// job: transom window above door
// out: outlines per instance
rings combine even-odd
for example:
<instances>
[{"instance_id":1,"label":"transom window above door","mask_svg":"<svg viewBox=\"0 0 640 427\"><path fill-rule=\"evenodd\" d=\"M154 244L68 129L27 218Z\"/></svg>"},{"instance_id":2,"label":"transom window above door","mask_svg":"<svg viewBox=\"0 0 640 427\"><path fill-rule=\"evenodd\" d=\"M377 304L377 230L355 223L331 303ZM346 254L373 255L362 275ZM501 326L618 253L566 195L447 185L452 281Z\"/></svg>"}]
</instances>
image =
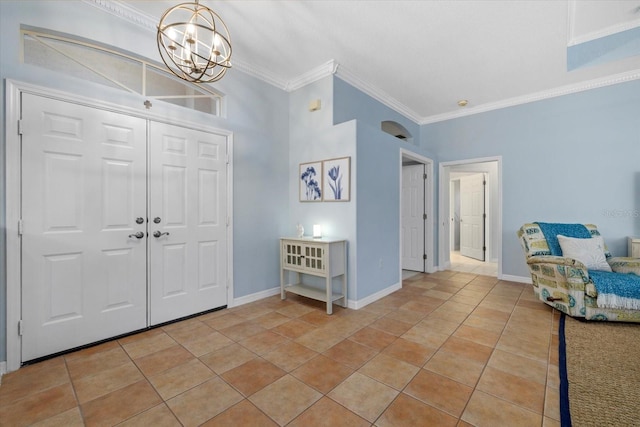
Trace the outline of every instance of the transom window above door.
<instances>
[{"instance_id":1,"label":"transom window above door","mask_svg":"<svg viewBox=\"0 0 640 427\"><path fill-rule=\"evenodd\" d=\"M160 66L134 55L82 40L76 40L69 36L55 35L39 31L22 29L23 63L37 66L85 80L174 104L183 107L217 116L221 115L224 96L207 85L198 85L175 78Z\"/></svg>"}]
</instances>

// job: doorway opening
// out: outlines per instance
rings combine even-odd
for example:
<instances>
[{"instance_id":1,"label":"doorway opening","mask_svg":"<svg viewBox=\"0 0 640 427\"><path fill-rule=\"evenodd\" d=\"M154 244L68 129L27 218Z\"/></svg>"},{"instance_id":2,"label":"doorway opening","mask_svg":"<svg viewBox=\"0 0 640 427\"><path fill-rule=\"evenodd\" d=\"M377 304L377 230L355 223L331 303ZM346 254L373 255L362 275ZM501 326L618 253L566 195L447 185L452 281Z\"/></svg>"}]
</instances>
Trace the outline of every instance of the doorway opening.
<instances>
[{"instance_id":1,"label":"doorway opening","mask_svg":"<svg viewBox=\"0 0 640 427\"><path fill-rule=\"evenodd\" d=\"M433 224L435 216L433 212L433 160L405 150L400 149L400 187L401 192L400 209L400 242L401 278L405 279L414 275L425 272L429 273L434 272L433 255Z\"/></svg>"},{"instance_id":2,"label":"doorway opening","mask_svg":"<svg viewBox=\"0 0 640 427\"><path fill-rule=\"evenodd\" d=\"M502 243L501 239L502 207L501 157L494 157L441 163L439 173L440 183L439 188L440 216L439 252L440 268L491 276L501 277L501 259Z\"/></svg>"}]
</instances>

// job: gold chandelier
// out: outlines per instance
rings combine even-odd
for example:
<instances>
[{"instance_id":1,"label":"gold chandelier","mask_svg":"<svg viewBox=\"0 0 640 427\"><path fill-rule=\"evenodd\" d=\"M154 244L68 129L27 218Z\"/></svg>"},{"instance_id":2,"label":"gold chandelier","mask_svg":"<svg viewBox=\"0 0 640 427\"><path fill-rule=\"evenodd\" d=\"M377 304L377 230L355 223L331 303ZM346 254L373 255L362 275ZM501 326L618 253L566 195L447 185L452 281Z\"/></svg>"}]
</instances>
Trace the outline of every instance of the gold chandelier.
<instances>
[{"instance_id":1,"label":"gold chandelier","mask_svg":"<svg viewBox=\"0 0 640 427\"><path fill-rule=\"evenodd\" d=\"M158 25L157 38L158 48L163 61L169 70L178 77L191 82L200 83L213 82L222 78L231 65L230 59L232 51L229 33L227 28L220 16L207 7L199 4L199 0L194 3L182 3L167 10L163 15Z\"/></svg>"}]
</instances>

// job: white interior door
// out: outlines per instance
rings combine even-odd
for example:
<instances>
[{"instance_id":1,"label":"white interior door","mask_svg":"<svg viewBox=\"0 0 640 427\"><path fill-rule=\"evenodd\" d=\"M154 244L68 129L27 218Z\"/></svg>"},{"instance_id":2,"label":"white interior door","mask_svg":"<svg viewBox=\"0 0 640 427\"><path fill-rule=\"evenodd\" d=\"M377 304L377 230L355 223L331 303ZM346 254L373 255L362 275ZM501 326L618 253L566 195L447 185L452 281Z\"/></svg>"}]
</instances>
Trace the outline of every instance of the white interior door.
<instances>
[{"instance_id":1,"label":"white interior door","mask_svg":"<svg viewBox=\"0 0 640 427\"><path fill-rule=\"evenodd\" d=\"M461 255L484 261L485 257L484 243L485 197L485 178L483 173L460 178L460 210L461 214L460 233L460 247Z\"/></svg>"},{"instance_id":2,"label":"white interior door","mask_svg":"<svg viewBox=\"0 0 640 427\"><path fill-rule=\"evenodd\" d=\"M226 172L227 144L226 136L213 134L152 121L150 125L149 225L150 324L154 325L199 312L227 305L226 200L227 176Z\"/></svg>"},{"instance_id":3,"label":"white interior door","mask_svg":"<svg viewBox=\"0 0 640 427\"><path fill-rule=\"evenodd\" d=\"M23 324L22 362L146 327L146 222L137 223L136 218L146 219L146 122L141 119L24 93L22 99L22 320ZM135 238L134 233L143 233L143 238Z\"/></svg>"},{"instance_id":4,"label":"white interior door","mask_svg":"<svg viewBox=\"0 0 640 427\"><path fill-rule=\"evenodd\" d=\"M424 164L402 166L402 229L403 237L402 242L403 246L402 251L402 268L408 270L419 271L424 272L424 256L425 252L424 239L425 222L424 189L425 184L424 173Z\"/></svg>"}]
</instances>

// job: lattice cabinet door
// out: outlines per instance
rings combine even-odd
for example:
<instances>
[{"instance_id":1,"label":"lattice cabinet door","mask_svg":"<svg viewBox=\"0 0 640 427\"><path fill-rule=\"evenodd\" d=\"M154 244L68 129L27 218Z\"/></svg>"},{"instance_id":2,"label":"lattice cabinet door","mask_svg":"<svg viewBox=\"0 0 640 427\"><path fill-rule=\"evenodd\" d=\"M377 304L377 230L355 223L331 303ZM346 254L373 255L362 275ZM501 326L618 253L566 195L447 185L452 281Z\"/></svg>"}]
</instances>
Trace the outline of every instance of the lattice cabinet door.
<instances>
[{"instance_id":1,"label":"lattice cabinet door","mask_svg":"<svg viewBox=\"0 0 640 427\"><path fill-rule=\"evenodd\" d=\"M283 260L284 267L293 267L299 269L304 267L303 262L304 257L303 254L303 245L298 243L284 242L283 245Z\"/></svg>"},{"instance_id":2,"label":"lattice cabinet door","mask_svg":"<svg viewBox=\"0 0 640 427\"><path fill-rule=\"evenodd\" d=\"M324 259L324 250L322 246L318 246L304 245L304 265L307 270L311 270L319 272L324 272L325 268Z\"/></svg>"}]
</instances>

